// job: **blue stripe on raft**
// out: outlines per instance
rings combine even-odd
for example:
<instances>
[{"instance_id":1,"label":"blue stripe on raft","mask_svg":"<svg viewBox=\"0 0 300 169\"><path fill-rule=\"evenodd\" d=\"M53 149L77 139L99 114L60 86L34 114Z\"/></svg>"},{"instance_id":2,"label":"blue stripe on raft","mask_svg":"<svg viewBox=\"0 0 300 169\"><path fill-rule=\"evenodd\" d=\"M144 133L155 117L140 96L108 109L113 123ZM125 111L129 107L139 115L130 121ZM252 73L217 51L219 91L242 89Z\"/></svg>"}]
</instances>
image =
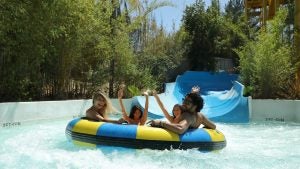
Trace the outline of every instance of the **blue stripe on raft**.
<instances>
[{"instance_id":1,"label":"blue stripe on raft","mask_svg":"<svg viewBox=\"0 0 300 169\"><path fill-rule=\"evenodd\" d=\"M70 131L72 131L77 122L81 120L81 118L75 118L77 119L73 119L72 122L71 120L67 126L67 129Z\"/></svg>"},{"instance_id":2,"label":"blue stripe on raft","mask_svg":"<svg viewBox=\"0 0 300 169\"><path fill-rule=\"evenodd\" d=\"M188 131L181 135L180 136L180 141L185 142L210 142L212 141L210 135L203 129L189 129Z\"/></svg>"},{"instance_id":3,"label":"blue stripe on raft","mask_svg":"<svg viewBox=\"0 0 300 169\"><path fill-rule=\"evenodd\" d=\"M116 124L110 123L106 123L102 125L101 125L98 130L96 135L99 136L115 137L122 138L127 138L136 139L137 127L137 125L128 125Z\"/></svg>"}]
</instances>

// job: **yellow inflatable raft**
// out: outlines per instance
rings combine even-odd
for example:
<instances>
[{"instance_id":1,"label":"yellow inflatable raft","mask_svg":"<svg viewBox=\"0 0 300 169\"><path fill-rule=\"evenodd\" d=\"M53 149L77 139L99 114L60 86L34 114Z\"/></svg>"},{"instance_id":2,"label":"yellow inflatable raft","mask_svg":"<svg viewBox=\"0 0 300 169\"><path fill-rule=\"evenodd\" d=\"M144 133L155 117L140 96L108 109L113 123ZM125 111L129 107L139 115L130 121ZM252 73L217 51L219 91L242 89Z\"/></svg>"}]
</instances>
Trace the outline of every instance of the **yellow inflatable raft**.
<instances>
[{"instance_id":1,"label":"yellow inflatable raft","mask_svg":"<svg viewBox=\"0 0 300 169\"><path fill-rule=\"evenodd\" d=\"M223 149L226 145L226 141L224 135L220 131L202 128L194 129L190 129L185 133L180 135L165 129L152 127L148 126L130 125L126 124L117 124L102 122L96 122L81 118L76 118L69 122L66 128L66 136L71 140L76 143L78 143L97 146L98 145L119 146L124 147L134 148L141 149L139 148L160 149L160 150L167 149L185 149L196 148L200 150L209 151Z\"/></svg>"}]
</instances>

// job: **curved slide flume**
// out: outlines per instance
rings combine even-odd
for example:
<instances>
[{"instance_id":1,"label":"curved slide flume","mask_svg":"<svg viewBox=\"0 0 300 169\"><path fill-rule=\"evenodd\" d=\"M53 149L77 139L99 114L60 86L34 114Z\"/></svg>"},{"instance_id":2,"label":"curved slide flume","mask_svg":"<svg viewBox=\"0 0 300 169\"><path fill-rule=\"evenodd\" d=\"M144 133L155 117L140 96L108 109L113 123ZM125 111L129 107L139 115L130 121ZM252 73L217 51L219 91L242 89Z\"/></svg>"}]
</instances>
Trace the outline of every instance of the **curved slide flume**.
<instances>
[{"instance_id":1,"label":"curved slide flume","mask_svg":"<svg viewBox=\"0 0 300 169\"><path fill-rule=\"evenodd\" d=\"M182 99L190 90L192 86L198 85L201 89L201 94L204 99L205 105L201 112L205 114L208 118L216 122L220 122L239 123L249 122L249 117L248 98L243 96L244 86L237 81L239 75L233 74L229 74L224 72L220 73L198 72L188 71L182 75L177 77L176 82L172 83L166 83L165 88L165 92L160 94L159 95L167 110L171 113L173 105L178 104L176 103L182 104ZM154 97L149 97L149 117L154 118L162 118L163 114L155 100ZM142 96L138 96L133 99L133 104L138 104L143 107L146 99Z\"/></svg>"}]
</instances>

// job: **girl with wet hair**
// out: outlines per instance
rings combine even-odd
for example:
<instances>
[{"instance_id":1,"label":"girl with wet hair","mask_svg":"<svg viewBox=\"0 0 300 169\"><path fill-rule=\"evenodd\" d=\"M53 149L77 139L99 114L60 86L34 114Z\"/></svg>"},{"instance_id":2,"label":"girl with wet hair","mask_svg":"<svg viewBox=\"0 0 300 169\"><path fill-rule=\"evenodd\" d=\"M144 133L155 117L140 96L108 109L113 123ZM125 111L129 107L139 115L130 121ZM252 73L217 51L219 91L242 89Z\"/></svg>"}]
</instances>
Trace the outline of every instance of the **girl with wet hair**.
<instances>
[{"instance_id":1,"label":"girl with wet hair","mask_svg":"<svg viewBox=\"0 0 300 169\"><path fill-rule=\"evenodd\" d=\"M184 107L183 106L179 104L175 104L173 107L172 114L174 116L171 116L165 108L159 97L156 92L157 91L153 91L153 95L162 111L170 123L179 123L181 116L182 112L184 111Z\"/></svg>"},{"instance_id":2,"label":"girl with wet hair","mask_svg":"<svg viewBox=\"0 0 300 169\"><path fill-rule=\"evenodd\" d=\"M203 100L199 93L200 89L199 87L193 87L190 93L186 95L184 99L183 100L183 106L185 110L182 114L179 123L167 123L160 120L152 120L149 122L151 126L156 127L160 127L168 129L176 133L181 134L182 134L190 128L197 128L201 126L199 125L202 125L206 128L212 129L216 129L216 125L211 121L207 118L200 112L203 107Z\"/></svg>"},{"instance_id":3,"label":"girl with wet hair","mask_svg":"<svg viewBox=\"0 0 300 169\"><path fill-rule=\"evenodd\" d=\"M128 122L128 124L144 125L147 119L148 114L148 110L149 100L148 92L144 92L143 94L144 94L146 98L145 107L144 111L139 107L138 106L134 106L131 108L130 115L128 116L122 100L124 91L124 87L121 87L118 92L118 98L122 111L123 119Z\"/></svg>"},{"instance_id":4,"label":"girl with wet hair","mask_svg":"<svg viewBox=\"0 0 300 169\"><path fill-rule=\"evenodd\" d=\"M112 111L112 105L110 99L109 99L103 94L99 92L98 92L93 95L93 104L86 112L86 118L90 120L106 122L116 123L120 123L119 120L114 120L108 119L108 113L111 113Z\"/></svg>"}]
</instances>

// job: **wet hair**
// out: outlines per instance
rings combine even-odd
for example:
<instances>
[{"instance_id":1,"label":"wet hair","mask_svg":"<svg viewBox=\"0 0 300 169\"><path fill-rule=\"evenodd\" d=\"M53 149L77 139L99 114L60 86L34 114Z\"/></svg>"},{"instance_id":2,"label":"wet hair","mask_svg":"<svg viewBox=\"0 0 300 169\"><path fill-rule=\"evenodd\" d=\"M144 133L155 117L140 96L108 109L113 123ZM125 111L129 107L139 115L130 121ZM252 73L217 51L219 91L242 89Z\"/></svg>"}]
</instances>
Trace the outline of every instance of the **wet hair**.
<instances>
[{"instance_id":1,"label":"wet hair","mask_svg":"<svg viewBox=\"0 0 300 169\"><path fill-rule=\"evenodd\" d=\"M105 100L105 104L106 103L106 99L102 93L97 92L97 94L96 92L93 96L93 103L94 105L95 101L102 99Z\"/></svg>"},{"instance_id":2,"label":"wet hair","mask_svg":"<svg viewBox=\"0 0 300 169\"><path fill-rule=\"evenodd\" d=\"M173 107L174 110L174 107L179 107L179 108L181 111L181 113L185 111L185 109L182 105L178 104L175 104ZM176 116L174 114L173 110L172 113L172 114L175 119Z\"/></svg>"},{"instance_id":3,"label":"wet hair","mask_svg":"<svg viewBox=\"0 0 300 169\"><path fill-rule=\"evenodd\" d=\"M201 112L199 111L203 108L204 104L204 102L203 98L199 95L201 94L190 92L192 93L188 93L185 97L185 98L189 97L187 98L191 98L193 106L194 105L196 105L196 111L199 112Z\"/></svg>"},{"instance_id":4,"label":"wet hair","mask_svg":"<svg viewBox=\"0 0 300 169\"><path fill-rule=\"evenodd\" d=\"M134 119L134 113L136 110L140 110L141 112L139 119L141 119L142 115L143 115L143 111L142 110L139 106L135 105L131 108L131 109L130 113L129 118Z\"/></svg>"},{"instance_id":5,"label":"wet hair","mask_svg":"<svg viewBox=\"0 0 300 169\"><path fill-rule=\"evenodd\" d=\"M93 106L95 102L96 101L101 99L101 98L105 100L105 114L107 113L111 113L113 109L112 106L112 104L109 98L102 93L100 92L96 92L95 94L94 92L93 99Z\"/></svg>"}]
</instances>

